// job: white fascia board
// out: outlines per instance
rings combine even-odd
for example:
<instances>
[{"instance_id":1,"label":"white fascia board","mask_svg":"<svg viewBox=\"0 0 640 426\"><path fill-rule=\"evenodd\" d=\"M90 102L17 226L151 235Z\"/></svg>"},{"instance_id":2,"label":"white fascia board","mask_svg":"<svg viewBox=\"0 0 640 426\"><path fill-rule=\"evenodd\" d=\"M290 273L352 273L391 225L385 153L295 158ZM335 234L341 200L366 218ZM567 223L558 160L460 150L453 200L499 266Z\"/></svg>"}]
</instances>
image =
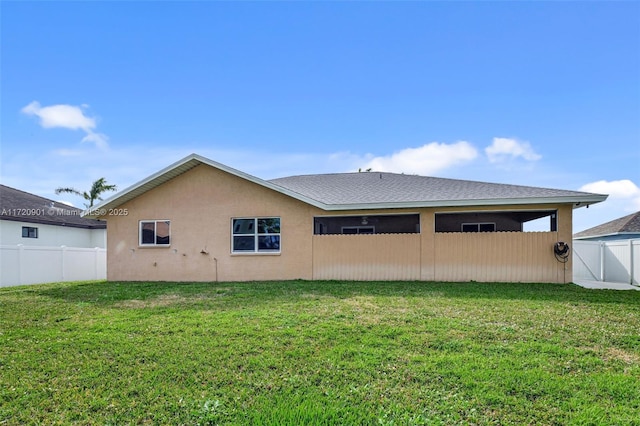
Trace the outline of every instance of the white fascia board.
<instances>
[{"instance_id":1,"label":"white fascia board","mask_svg":"<svg viewBox=\"0 0 640 426\"><path fill-rule=\"evenodd\" d=\"M614 233L600 234L589 235L587 236L575 237L572 239L577 240L600 238L614 236L638 235L640 234L640 232L612 232ZM633 240L638 239L636 238L629 238ZM615 241L617 240L611 240L613 241L611 242ZM625 239L620 239L623 240Z\"/></svg>"},{"instance_id":2,"label":"white fascia board","mask_svg":"<svg viewBox=\"0 0 640 426\"><path fill-rule=\"evenodd\" d=\"M492 199L456 200L449 200L384 203L337 204L333 205L326 205L325 210L333 211L342 210L362 210L385 209L413 208L428 207L469 207L488 206L511 205L552 204L573 204L575 208L581 207L603 201L608 197L605 195L594 194L587 196L573 196L542 198L526 198Z\"/></svg>"},{"instance_id":3,"label":"white fascia board","mask_svg":"<svg viewBox=\"0 0 640 426\"><path fill-rule=\"evenodd\" d=\"M604 237L617 235L617 233L609 233L607 234L600 234L585 236L581 237L577 237L573 236L573 239L576 240L588 239L599 238ZM591 241L596 243L599 241Z\"/></svg>"},{"instance_id":4,"label":"white fascia board","mask_svg":"<svg viewBox=\"0 0 640 426\"><path fill-rule=\"evenodd\" d=\"M200 164L205 164L228 173L299 200L306 203L321 208L325 208L322 203L261 179L225 165L206 158L196 154L192 154L170 165L121 191L96 205L90 209L86 209L80 216L88 218L98 218L103 216L102 212L113 209L138 196L195 167ZM181 172L179 172L181 168L190 163L194 164ZM174 174L177 170L179 173Z\"/></svg>"}]
</instances>

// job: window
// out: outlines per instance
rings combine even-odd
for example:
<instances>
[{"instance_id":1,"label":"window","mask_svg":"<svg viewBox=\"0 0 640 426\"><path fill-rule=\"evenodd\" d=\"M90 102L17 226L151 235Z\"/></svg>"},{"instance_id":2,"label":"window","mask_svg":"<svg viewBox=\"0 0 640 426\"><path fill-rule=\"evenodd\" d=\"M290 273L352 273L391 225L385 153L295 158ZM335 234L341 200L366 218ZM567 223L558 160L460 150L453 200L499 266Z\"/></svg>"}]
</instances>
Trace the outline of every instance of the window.
<instances>
[{"instance_id":1,"label":"window","mask_svg":"<svg viewBox=\"0 0 640 426\"><path fill-rule=\"evenodd\" d=\"M141 221L140 224L139 245L143 246L166 246L170 245L170 220L151 220L149 221Z\"/></svg>"},{"instance_id":2,"label":"window","mask_svg":"<svg viewBox=\"0 0 640 426\"><path fill-rule=\"evenodd\" d=\"M239 218L232 220L232 252L237 253L260 253L265 252L280 253L280 218Z\"/></svg>"},{"instance_id":3,"label":"window","mask_svg":"<svg viewBox=\"0 0 640 426\"><path fill-rule=\"evenodd\" d=\"M462 232L495 232L496 227L494 223L462 223Z\"/></svg>"},{"instance_id":4,"label":"window","mask_svg":"<svg viewBox=\"0 0 640 426\"><path fill-rule=\"evenodd\" d=\"M372 226L351 226L349 227L342 227L342 234L374 234L376 229Z\"/></svg>"},{"instance_id":5,"label":"window","mask_svg":"<svg viewBox=\"0 0 640 426\"><path fill-rule=\"evenodd\" d=\"M23 226L22 229L22 237L25 238L38 238L38 228L34 227L29 227Z\"/></svg>"}]
</instances>

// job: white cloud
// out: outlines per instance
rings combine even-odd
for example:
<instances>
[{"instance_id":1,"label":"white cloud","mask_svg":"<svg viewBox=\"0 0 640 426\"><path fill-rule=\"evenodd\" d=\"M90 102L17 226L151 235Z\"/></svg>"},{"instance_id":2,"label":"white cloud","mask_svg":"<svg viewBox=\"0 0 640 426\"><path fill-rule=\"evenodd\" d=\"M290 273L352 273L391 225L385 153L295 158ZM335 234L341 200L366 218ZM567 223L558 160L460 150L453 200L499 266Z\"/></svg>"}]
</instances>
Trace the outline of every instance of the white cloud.
<instances>
[{"instance_id":1,"label":"white cloud","mask_svg":"<svg viewBox=\"0 0 640 426\"><path fill-rule=\"evenodd\" d=\"M583 185L580 189L582 191L609 195L609 199L624 201L628 203L627 211L635 211L640 209L640 188L633 181L626 179L622 180L612 181L601 180Z\"/></svg>"},{"instance_id":2,"label":"white cloud","mask_svg":"<svg viewBox=\"0 0 640 426\"><path fill-rule=\"evenodd\" d=\"M37 116L40 120L40 125L44 128L64 128L72 130L82 130L87 134L81 142L94 142L98 148L106 149L108 139L106 135L95 132L96 124L96 120L85 115L83 108L87 109L88 105L84 104L79 107L77 106L61 104L42 107L38 101L34 101L21 109L21 112L30 116Z\"/></svg>"},{"instance_id":3,"label":"white cloud","mask_svg":"<svg viewBox=\"0 0 640 426\"><path fill-rule=\"evenodd\" d=\"M542 158L542 156L536 153L528 142L520 141L515 139L494 137L491 145L485 148L485 152L491 163L500 163L520 157L528 161L536 161Z\"/></svg>"},{"instance_id":4,"label":"white cloud","mask_svg":"<svg viewBox=\"0 0 640 426\"><path fill-rule=\"evenodd\" d=\"M640 196L640 188L630 180L625 179L623 180L611 181L601 180L583 185L580 189L582 191L603 194L608 194L613 197L626 198L631 198L636 196Z\"/></svg>"},{"instance_id":5,"label":"white cloud","mask_svg":"<svg viewBox=\"0 0 640 426\"><path fill-rule=\"evenodd\" d=\"M471 161L477 157L477 150L469 143L465 141L460 141L452 144L433 142L417 148L407 148L386 156L380 156L369 159L367 163L363 165L363 169L371 168L376 171L396 172L429 175L452 166L457 165Z\"/></svg>"},{"instance_id":6,"label":"white cloud","mask_svg":"<svg viewBox=\"0 0 640 426\"><path fill-rule=\"evenodd\" d=\"M108 147L108 138L105 134L90 132L80 141L83 142L93 142L98 148L105 149Z\"/></svg>"},{"instance_id":7,"label":"white cloud","mask_svg":"<svg viewBox=\"0 0 640 426\"><path fill-rule=\"evenodd\" d=\"M28 115L34 115L40 118L41 127L48 128L60 127L74 130L81 129L89 132L96 127L95 119L86 117L80 107L69 105L55 105L43 107L36 100L27 105L21 111Z\"/></svg>"}]
</instances>

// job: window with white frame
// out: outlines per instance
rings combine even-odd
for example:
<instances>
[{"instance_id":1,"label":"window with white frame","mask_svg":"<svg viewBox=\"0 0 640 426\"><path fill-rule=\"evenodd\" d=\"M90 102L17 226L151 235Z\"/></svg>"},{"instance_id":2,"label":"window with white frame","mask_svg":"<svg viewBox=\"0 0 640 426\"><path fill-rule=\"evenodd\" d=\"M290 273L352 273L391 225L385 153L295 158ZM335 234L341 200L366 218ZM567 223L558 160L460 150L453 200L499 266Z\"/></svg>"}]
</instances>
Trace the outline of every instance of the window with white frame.
<instances>
[{"instance_id":1,"label":"window with white frame","mask_svg":"<svg viewBox=\"0 0 640 426\"><path fill-rule=\"evenodd\" d=\"M280 217L270 217L268 218L236 218L232 220L232 252L237 253L279 253L281 240L280 229Z\"/></svg>"},{"instance_id":2,"label":"window with white frame","mask_svg":"<svg viewBox=\"0 0 640 426\"><path fill-rule=\"evenodd\" d=\"M139 242L140 246L170 246L170 220L144 220L140 221L139 230Z\"/></svg>"}]
</instances>

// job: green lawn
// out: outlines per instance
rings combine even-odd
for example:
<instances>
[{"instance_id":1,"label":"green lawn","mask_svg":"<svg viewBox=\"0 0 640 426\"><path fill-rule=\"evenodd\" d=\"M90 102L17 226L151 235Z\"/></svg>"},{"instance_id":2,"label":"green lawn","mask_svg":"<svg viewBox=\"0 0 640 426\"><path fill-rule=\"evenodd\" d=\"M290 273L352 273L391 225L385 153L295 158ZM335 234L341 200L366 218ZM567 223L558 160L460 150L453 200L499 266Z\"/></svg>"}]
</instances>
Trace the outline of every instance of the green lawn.
<instances>
[{"instance_id":1,"label":"green lawn","mask_svg":"<svg viewBox=\"0 0 640 426\"><path fill-rule=\"evenodd\" d=\"M68 283L0 289L0 425L29 424L272 424L276 425L553 424L640 425L640 292L585 290L572 285L396 282L315 282L295 281L239 283Z\"/></svg>"}]
</instances>

